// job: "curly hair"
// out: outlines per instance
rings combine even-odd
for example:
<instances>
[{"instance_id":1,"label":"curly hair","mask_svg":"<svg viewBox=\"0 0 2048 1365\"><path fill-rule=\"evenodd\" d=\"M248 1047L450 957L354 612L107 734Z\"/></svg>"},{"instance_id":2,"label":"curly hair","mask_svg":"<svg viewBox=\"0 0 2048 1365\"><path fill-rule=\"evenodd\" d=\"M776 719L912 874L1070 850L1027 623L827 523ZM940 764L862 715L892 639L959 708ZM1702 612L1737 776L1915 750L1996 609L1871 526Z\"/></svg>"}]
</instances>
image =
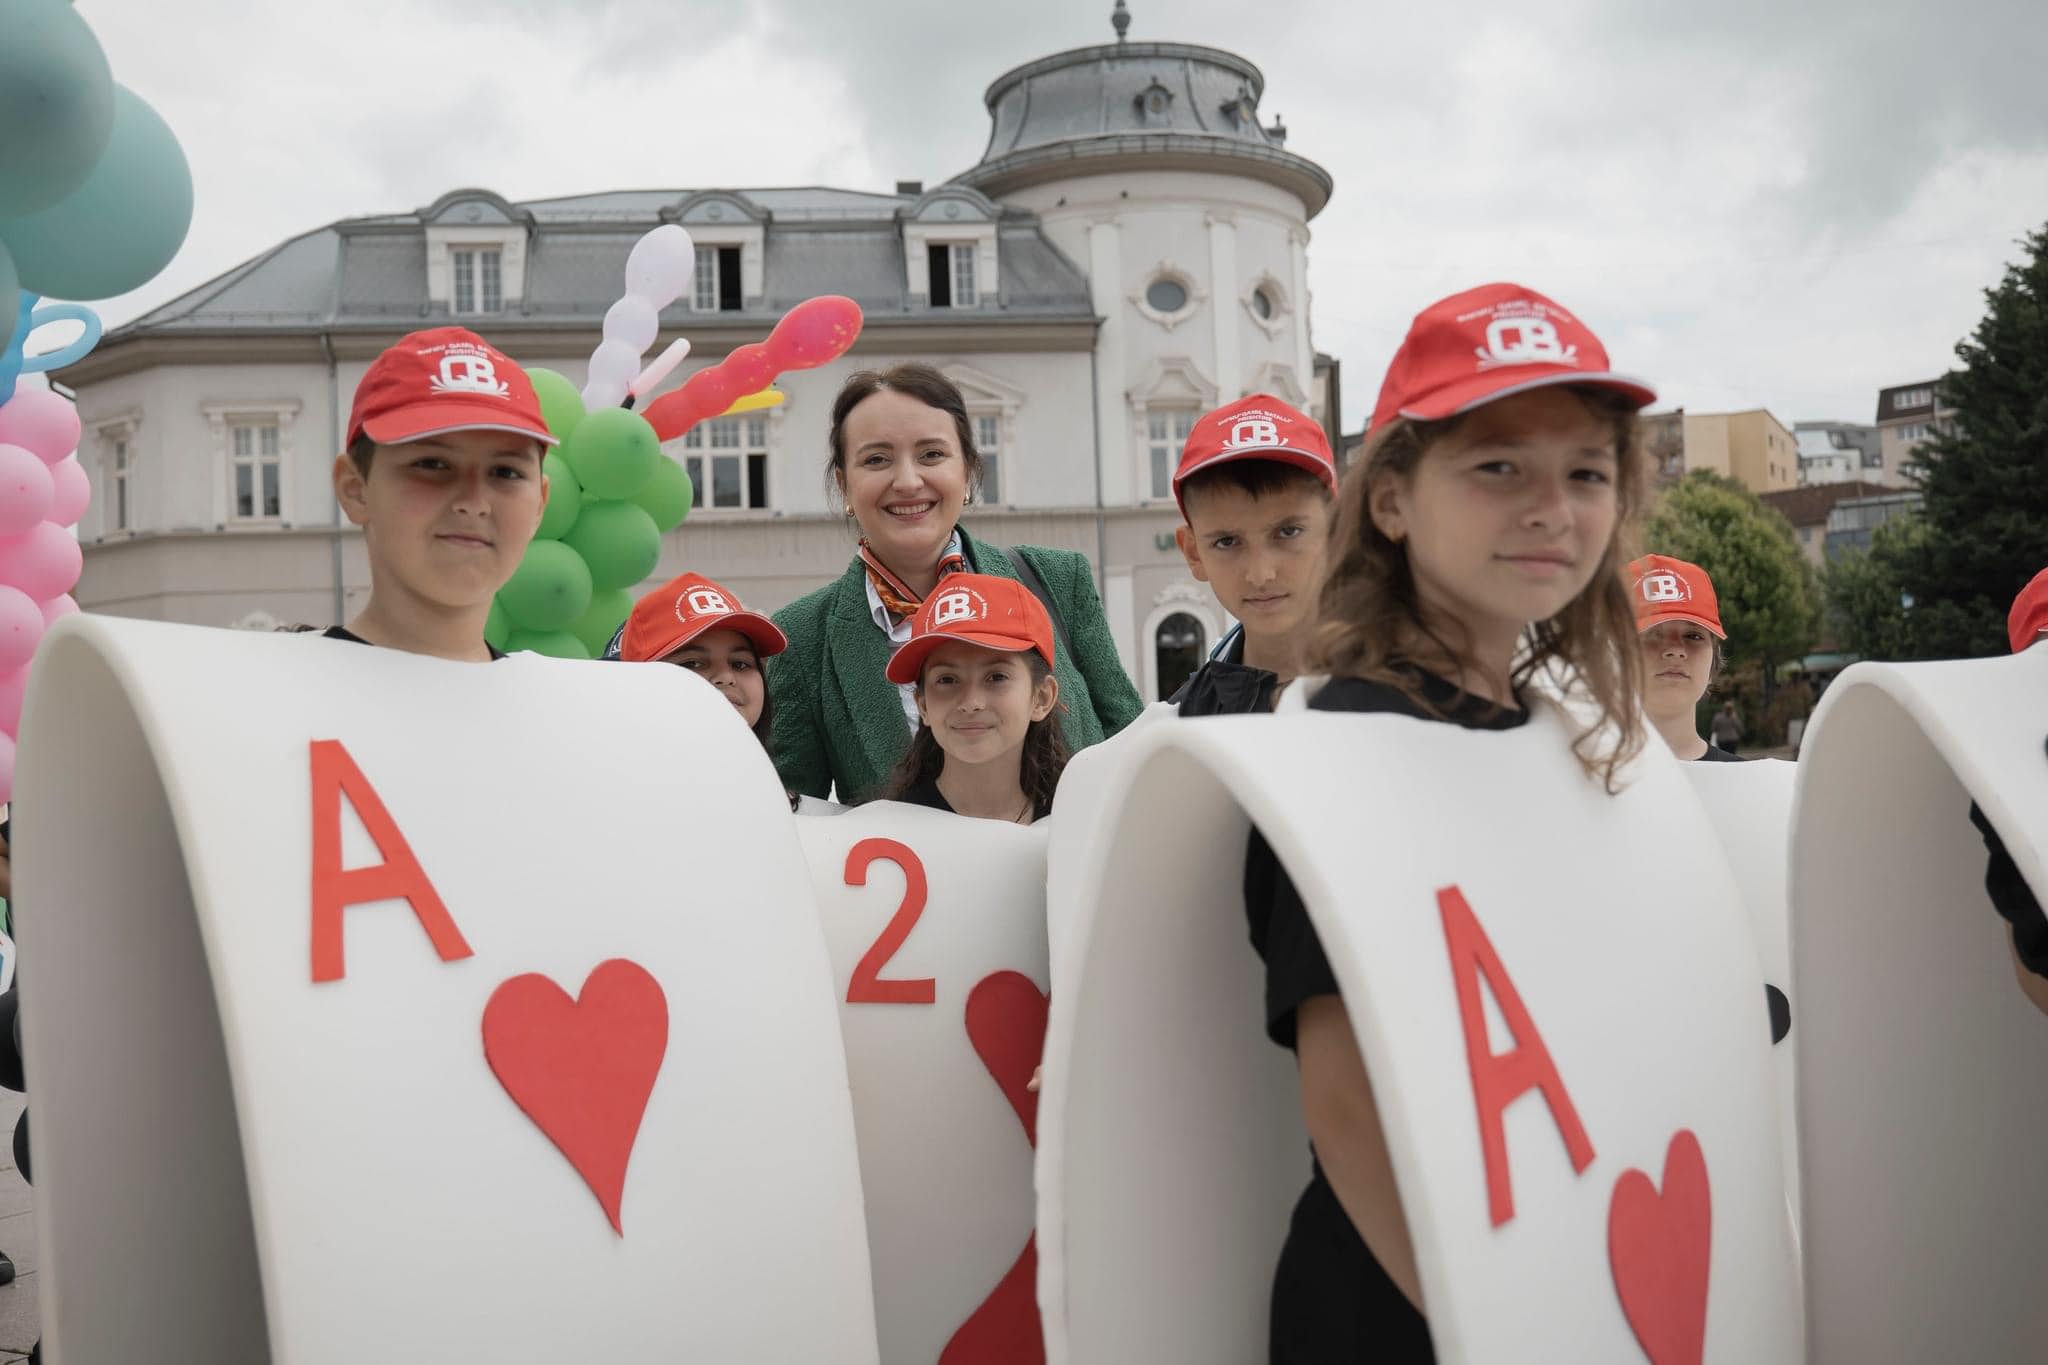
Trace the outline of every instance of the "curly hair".
<instances>
[{"instance_id":1,"label":"curly hair","mask_svg":"<svg viewBox=\"0 0 2048 1365\"><path fill-rule=\"evenodd\" d=\"M1030 723L1024 738L1020 757L1019 784L1029 801L1037 819L1050 812L1057 785L1070 756L1060 723L1065 703L1058 700L1045 717ZM921 722L908 751L872 800L898 800L924 779L936 780L944 766L945 754L929 724ZM1050 666L1034 650L1021 656L1027 661L1034 690L1052 675ZM921 677L916 685L921 695L923 686Z\"/></svg>"},{"instance_id":2,"label":"curly hair","mask_svg":"<svg viewBox=\"0 0 2048 1365\"><path fill-rule=\"evenodd\" d=\"M1435 624L1422 611L1406 548L1382 533L1369 512L1373 485L1388 477L1409 477L1433 445L1457 430L1462 417L1433 422L1395 419L1372 433L1340 490L1319 602L1320 623L1311 652L1311 667L1336 675L1367 678L1394 686L1426 712L1442 716L1423 694L1413 668L1454 664L1470 651L1457 623ZM1598 713L1574 736L1572 749L1589 777L1598 778L1609 793L1618 789L1617 773L1642 747L1644 731L1639 702L1644 671L1623 567L1630 561L1646 488L1644 448L1635 409L1619 396L1602 388L1569 386L1612 431L1617 462L1615 530L1587 587L1554 617L1530 623L1509 681L1517 691L1541 673L1556 670L1565 686L1589 699Z\"/></svg>"}]
</instances>

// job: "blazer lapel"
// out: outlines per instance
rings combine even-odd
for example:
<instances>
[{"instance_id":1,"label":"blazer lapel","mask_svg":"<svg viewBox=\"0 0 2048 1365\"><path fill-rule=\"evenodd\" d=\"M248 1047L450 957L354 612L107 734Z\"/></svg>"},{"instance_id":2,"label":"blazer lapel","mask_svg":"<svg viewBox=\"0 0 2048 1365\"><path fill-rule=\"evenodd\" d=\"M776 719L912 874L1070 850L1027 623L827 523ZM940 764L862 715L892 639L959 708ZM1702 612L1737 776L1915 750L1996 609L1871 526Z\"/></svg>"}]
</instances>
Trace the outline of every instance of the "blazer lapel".
<instances>
[{"instance_id":1,"label":"blazer lapel","mask_svg":"<svg viewBox=\"0 0 2048 1365\"><path fill-rule=\"evenodd\" d=\"M887 680L884 669L895 646L874 623L865 597L864 572L858 559L841 580L828 622L825 667L830 683L828 691L842 700L854 738L870 776L869 781L878 780L894 767L908 746L909 733L895 685Z\"/></svg>"}]
</instances>

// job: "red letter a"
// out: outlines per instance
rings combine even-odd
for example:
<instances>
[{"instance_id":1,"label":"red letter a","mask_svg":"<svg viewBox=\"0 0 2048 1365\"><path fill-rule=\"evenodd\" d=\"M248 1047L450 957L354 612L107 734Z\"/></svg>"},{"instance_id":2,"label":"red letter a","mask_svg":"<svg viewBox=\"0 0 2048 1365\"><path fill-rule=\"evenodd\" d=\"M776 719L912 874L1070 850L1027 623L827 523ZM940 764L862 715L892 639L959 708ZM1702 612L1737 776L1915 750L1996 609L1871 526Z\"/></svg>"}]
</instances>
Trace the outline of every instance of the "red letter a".
<instances>
[{"instance_id":1,"label":"red letter a","mask_svg":"<svg viewBox=\"0 0 2048 1365\"><path fill-rule=\"evenodd\" d=\"M443 961L459 959L472 953L408 844L370 783L338 740L314 740L310 747L312 800L312 978L316 983L344 977L342 910L348 905L400 898L407 900ZM369 867L344 871L341 856L340 797L345 793L385 862Z\"/></svg>"},{"instance_id":2,"label":"red letter a","mask_svg":"<svg viewBox=\"0 0 2048 1365\"><path fill-rule=\"evenodd\" d=\"M1594 1151L1546 1047L1500 959L1459 888L1452 885L1437 892L1457 994L1480 1131L1492 1224L1497 1227L1513 1218L1513 1201L1502 1115L1507 1106L1530 1088L1539 1088L1559 1128L1575 1172L1582 1172L1593 1161ZM1483 974L1504 1018L1515 1047L1498 1055L1490 1052L1479 978Z\"/></svg>"}]
</instances>

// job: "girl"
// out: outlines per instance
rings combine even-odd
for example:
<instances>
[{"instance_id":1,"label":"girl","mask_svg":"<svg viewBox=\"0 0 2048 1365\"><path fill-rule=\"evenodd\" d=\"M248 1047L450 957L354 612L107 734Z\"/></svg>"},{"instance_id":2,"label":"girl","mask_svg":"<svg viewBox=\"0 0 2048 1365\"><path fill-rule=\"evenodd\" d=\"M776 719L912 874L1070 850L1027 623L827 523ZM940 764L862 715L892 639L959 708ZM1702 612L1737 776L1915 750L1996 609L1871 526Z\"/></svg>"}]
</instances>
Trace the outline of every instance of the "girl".
<instances>
[{"instance_id":1,"label":"girl","mask_svg":"<svg viewBox=\"0 0 2048 1365\"><path fill-rule=\"evenodd\" d=\"M1643 709L1650 723L1682 761L1740 761L1731 750L1707 743L1697 732L1697 704L1721 669L1724 632L1718 613L1717 598L1710 578L1700 566L1665 556L1648 554L1627 566L1634 585L1634 604L1645 673Z\"/></svg>"},{"instance_id":2,"label":"girl","mask_svg":"<svg viewBox=\"0 0 2048 1365\"><path fill-rule=\"evenodd\" d=\"M1636 415L1652 391L1610 372L1598 338L1557 304L1523 287L1498 283L1443 300L1417 317L1386 377L1365 449L1340 492L1311 663L1332 676L1308 703L1315 710L1395 713L1483 730L1507 730L1527 721L1522 692L1540 672L1568 678L1599 713L1572 745L1588 776L1614 790L1618 770L1641 748L1640 660L1622 568L1624 535L1641 498L1642 460ZM1267 968L1268 1036L1297 1053L1304 1113L1315 1160L1312 1180L1296 1207L1275 1277L1270 1339L1273 1362L1434 1360L1414 1257L1370 1083L1329 963L1298 893L1264 840L1254 831L1244 879L1250 935Z\"/></svg>"},{"instance_id":3,"label":"girl","mask_svg":"<svg viewBox=\"0 0 2048 1365\"><path fill-rule=\"evenodd\" d=\"M920 722L909 749L884 792L884 797L966 815L1029 824L1050 814L1054 791L1069 754L1055 713L1059 696L1052 621L1039 599L1015 580L961 573L942 582L913 617L911 639L891 656L885 673L890 682L912 685Z\"/></svg>"}]
</instances>

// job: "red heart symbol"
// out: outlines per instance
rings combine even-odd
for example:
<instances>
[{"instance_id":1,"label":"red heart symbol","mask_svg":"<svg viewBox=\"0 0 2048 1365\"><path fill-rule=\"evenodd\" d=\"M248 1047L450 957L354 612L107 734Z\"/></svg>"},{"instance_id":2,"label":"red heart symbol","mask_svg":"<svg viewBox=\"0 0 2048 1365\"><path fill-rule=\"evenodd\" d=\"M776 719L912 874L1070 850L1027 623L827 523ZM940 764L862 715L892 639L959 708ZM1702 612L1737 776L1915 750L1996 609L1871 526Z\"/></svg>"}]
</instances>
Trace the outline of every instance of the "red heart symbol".
<instances>
[{"instance_id":1,"label":"red heart symbol","mask_svg":"<svg viewBox=\"0 0 2048 1365\"><path fill-rule=\"evenodd\" d=\"M1691 1131L1680 1129L1670 1140L1665 1161L1661 1194L1644 1172L1630 1168L1618 1178L1611 1196L1609 1219L1609 1256L1616 1289L1628 1321L1652 1365L1699 1365L1703 1357L1711 1246L1711 1210L1708 1175L1699 1141Z\"/></svg>"},{"instance_id":2,"label":"red heart symbol","mask_svg":"<svg viewBox=\"0 0 2048 1365\"><path fill-rule=\"evenodd\" d=\"M575 1000L546 975L531 973L507 979L495 989L485 1008L482 1023L484 1050L490 1067L512 1099L568 1159L594 1193L616 1232L623 1236L620 1211L626 1171L642 1117L664 1057L669 1027L665 993L653 976L633 961L612 958L593 969Z\"/></svg>"},{"instance_id":3,"label":"red heart symbol","mask_svg":"<svg viewBox=\"0 0 2048 1365\"><path fill-rule=\"evenodd\" d=\"M1026 1088L1042 1054L1049 1009L1048 998L1028 977L1013 971L1001 971L984 978L970 991L965 1012L965 1025L974 1049L1010 1103L1034 1148L1037 1096ZM1035 1298L1036 1259L1034 1235L991 1294L953 1335L941 1355L939 1365L1043 1365L1045 1358L1041 1326Z\"/></svg>"}]
</instances>

